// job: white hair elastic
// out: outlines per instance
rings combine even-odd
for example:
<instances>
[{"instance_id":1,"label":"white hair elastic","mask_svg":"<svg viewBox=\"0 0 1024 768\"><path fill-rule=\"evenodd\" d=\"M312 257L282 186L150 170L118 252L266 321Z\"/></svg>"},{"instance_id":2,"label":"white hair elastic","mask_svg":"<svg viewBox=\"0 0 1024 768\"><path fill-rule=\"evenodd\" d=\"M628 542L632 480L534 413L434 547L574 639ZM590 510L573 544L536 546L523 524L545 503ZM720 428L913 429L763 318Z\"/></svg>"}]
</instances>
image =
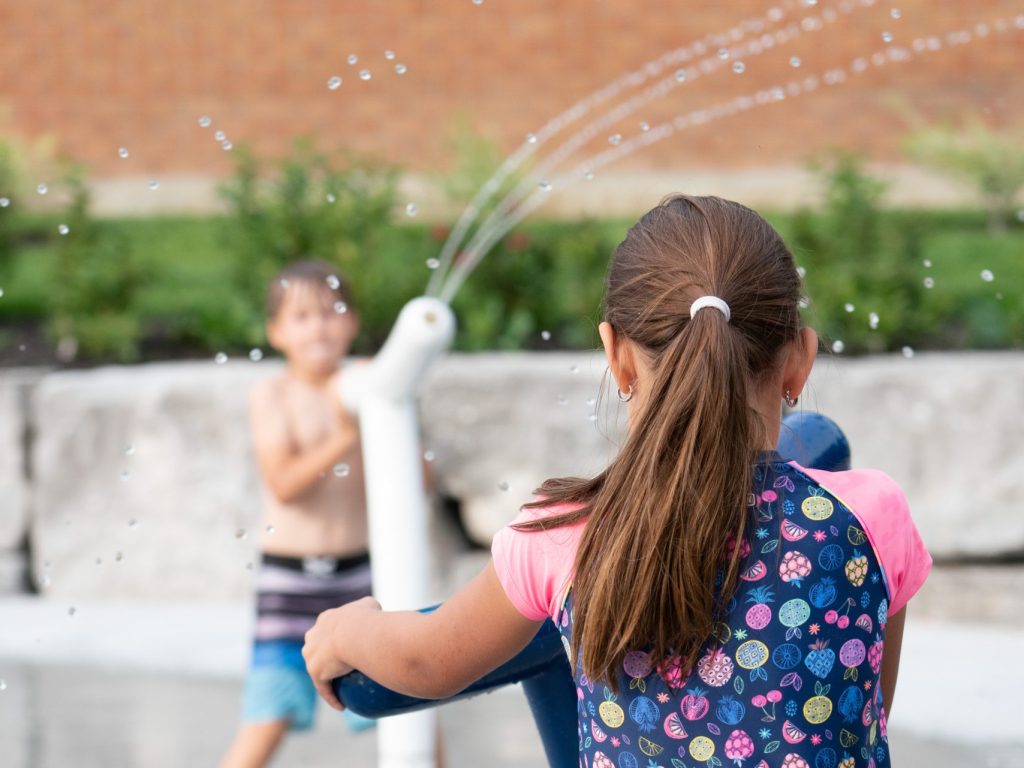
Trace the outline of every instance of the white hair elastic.
<instances>
[{"instance_id":1,"label":"white hair elastic","mask_svg":"<svg viewBox=\"0 0 1024 768\"><path fill-rule=\"evenodd\" d=\"M731 312L728 304L722 299L715 296L707 295L698 298L691 304L690 311L690 315L691 319L695 317L696 313L703 308L710 307L719 310L725 317L727 323L731 318Z\"/></svg>"}]
</instances>

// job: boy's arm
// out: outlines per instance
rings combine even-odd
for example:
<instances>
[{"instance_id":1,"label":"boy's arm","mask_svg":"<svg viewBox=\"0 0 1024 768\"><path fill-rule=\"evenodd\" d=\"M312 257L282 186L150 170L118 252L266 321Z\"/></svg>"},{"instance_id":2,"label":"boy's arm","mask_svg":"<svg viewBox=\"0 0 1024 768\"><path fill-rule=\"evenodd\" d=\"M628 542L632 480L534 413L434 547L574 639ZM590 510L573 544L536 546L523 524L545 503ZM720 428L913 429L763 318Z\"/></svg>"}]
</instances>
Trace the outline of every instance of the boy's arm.
<instances>
[{"instance_id":1,"label":"boy's arm","mask_svg":"<svg viewBox=\"0 0 1024 768\"><path fill-rule=\"evenodd\" d=\"M330 686L330 680L357 668L382 685L404 694L424 698L443 698L457 693L522 650L536 634L542 622L532 621L522 616L508 599L494 569L490 563L475 579L432 613L402 612L382 612L374 599L368 598L323 613L308 633L303 651L308 670L322 697L337 709L340 705Z\"/></svg>"},{"instance_id":2,"label":"boy's arm","mask_svg":"<svg viewBox=\"0 0 1024 768\"><path fill-rule=\"evenodd\" d=\"M255 453L262 476L273 494L283 503L294 502L321 479L358 440L358 430L352 418L338 414L343 428L327 436L319 443L301 452L296 451L290 438L283 404L275 386L268 382L254 389L250 402L250 424Z\"/></svg>"}]
</instances>

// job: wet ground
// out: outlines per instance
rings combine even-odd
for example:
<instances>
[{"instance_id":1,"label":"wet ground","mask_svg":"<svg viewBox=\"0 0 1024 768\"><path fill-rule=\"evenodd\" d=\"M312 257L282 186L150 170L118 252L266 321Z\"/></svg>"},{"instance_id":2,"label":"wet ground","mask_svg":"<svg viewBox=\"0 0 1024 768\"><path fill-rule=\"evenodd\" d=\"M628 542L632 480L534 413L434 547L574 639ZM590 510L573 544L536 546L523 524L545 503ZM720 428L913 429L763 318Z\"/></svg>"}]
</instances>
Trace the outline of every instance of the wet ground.
<instances>
[{"instance_id":1,"label":"wet ground","mask_svg":"<svg viewBox=\"0 0 1024 768\"><path fill-rule=\"evenodd\" d=\"M68 605L29 597L0 597L0 764L5 768L172 768L215 765L235 729L245 656L248 609L243 605L193 604L81 603L71 617ZM890 730L894 766L1024 768L1024 723L1019 714L1024 682L1024 665L1013 665L1024 647L1024 621L1019 610L1023 568L938 568L909 618L897 695ZM525 701L518 689L508 689L441 709L448 766L542 766L544 757ZM376 748L374 732L351 734L337 714L323 707L315 731L288 739L275 765L281 767L374 766ZM464 556L461 566L470 573L479 565L479 557Z\"/></svg>"}]
</instances>

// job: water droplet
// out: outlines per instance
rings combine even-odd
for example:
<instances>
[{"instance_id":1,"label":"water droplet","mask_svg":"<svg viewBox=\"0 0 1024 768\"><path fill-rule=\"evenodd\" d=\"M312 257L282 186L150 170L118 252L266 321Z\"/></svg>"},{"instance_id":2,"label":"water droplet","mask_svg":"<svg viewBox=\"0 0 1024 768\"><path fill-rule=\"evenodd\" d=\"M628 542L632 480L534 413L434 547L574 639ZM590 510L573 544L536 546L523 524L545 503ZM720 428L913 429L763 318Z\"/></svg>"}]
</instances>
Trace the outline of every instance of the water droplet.
<instances>
[{"instance_id":1,"label":"water droplet","mask_svg":"<svg viewBox=\"0 0 1024 768\"><path fill-rule=\"evenodd\" d=\"M0 298L2 298L4 294L4 292L2 288L0 288Z\"/></svg>"},{"instance_id":2,"label":"water droplet","mask_svg":"<svg viewBox=\"0 0 1024 768\"><path fill-rule=\"evenodd\" d=\"M845 349L845 345L843 341L838 339L833 342L831 348L833 353L837 354L841 354Z\"/></svg>"},{"instance_id":3,"label":"water droplet","mask_svg":"<svg viewBox=\"0 0 1024 768\"><path fill-rule=\"evenodd\" d=\"M347 56L347 62L349 65L353 65L357 64L359 60L357 54L352 53Z\"/></svg>"},{"instance_id":4,"label":"water droplet","mask_svg":"<svg viewBox=\"0 0 1024 768\"><path fill-rule=\"evenodd\" d=\"M621 141L621 135L617 133L611 135L608 140L610 144L614 145L618 145Z\"/></svg>"},{"instance_id":5,"label":"water droplet","mask_svg":"<svg viewBox=\"0 0 1024 768\"><path fill-rule=\"evenodd\" d=\"M986 269L981 271L980 275L982 280L986 282L992 282L994 279L994 273L990 270Z\"/></svg>"},{"instance_id":6,"label":"water droplet","mask_svg":"<svg viewBox=\"0 0 1024 768\"><path fill-rule=\"evenodd\" d=\"M805 297L801 297L798 302L798 309L806 309L810 306L810 302L809 298Z\"/></svg>"},{"instance_id":7,"label":"water droplet","mask_svg":"<svg viewBox=\"0 0 1024 768\"><path fill-rule=\"evenodd\" d=\"M101 557L97 557L95 560L95 564L98 566L102 564L102 559Z\"/></svg>"},{"instance_id":8,"label":"water droplet","mask_svg":"<svg viewBox=\"0 0 1024 768\"><path fill-rule=\"evenodd\" d=\"M120 477L122 481L122 482L126 482L130 477L130 473L126 470L121 472Z\"/></svg>"},{"instance_id":9,"label":"water droplet","mask_svg":"<svg viewBox=\"0 0 1024 768\"><path fill-rule=\"evenodd\" d=\"M405 210L407 216L414 217L418 214L418 207L416 203L411 202L406 205Z\"/></svg>"},{"instance_id":10,"label":"water droplet","mask_svg":"<svg viewBox=\"0 0 1024 768\"><path fill-rule=\"evenodd\" d=\"M928 276L923 279L923 284L926 289L932 289L935 284L934 278Z\"/></svg>"},{"instance_id":11,"label":"water droplet","mask_svg":"<svg viewBox=\"0 0 1024 768\"><path fill-rule=\"evenodd\" d=\"M894 8L890 10L890 15L892 18L897 20L901 18L902 14L901 10L898 8Z\"/></svg>"},{"instance_id":12,"label":"water droplet","mask_svg":"<svg viewBox=\"0 0 1024 768\"><path fill-rule=\"evenodd\" d=\"M799 68L802 62L800 58L796 56L792 56L789 61L791 67L795 68Z\"/></svg>"},{"instance_id":13,"label":"water droplet","mask_svg":"<svg viewBox=\"0 0 1024 768\"><path fill-rule=\"evenodd\" d=\"M426 260L426 265L428 269L435 270L440 267L440 261L436 258L430 258Z\"/></svg>"},{"instance_id":14,"label":"water droplet","mask_svg":"<svg viewBox=\"0 0 1024 768\"><path fill-rule=\"evenodd\" d=\"M745 70L745 64L741 61L734 62L732 67L733 71L737 74L742 74Z\"/></svg>"},{"instance_id":15,"label":"water droplet","mask_svg":"<svg viewBox=\"0 0 1024 768\"><path fill-rule=\"evenodd\" d=\"M337 275L331 274L326 278L326 282L328 286L331 290L338 290L340 286L340 280Z\"/></svg>"},{"instance_id":16,"label":"water droplet","mask_svg":"<svg viewBox=\"0 0 1024 768\"><path fill-rule=\"evenodd\" d=\"M70 232L70 228L65 224L60 224L58 227L59 234L63 236L68 234Z\"/></svg>"},{"instance_id":17,"label":"water droplet","mask_svg":"<svg viewBox=\"0 0 1024 768\"><path fill-rule=\"evenodd\" d=\"M549 341L551 338L551 333L547 330L543 330L541 333L541 338L545 341Z\"/></svg>"},{"instance_id":18,"label":"water droplet","mask_svg":"<svg viewBox=\"0 0 1024 768\"><path fill-rule=\"evenodd\" d=\"M882 33L882 40L886 43L891 43L893 40L893 36L891 32L886 31Z\"/></svg>"},{"instance_id":19,"label":"water droplet","mask_svg":"<svg viewBox=\"0 0 1024 768\"><path fill-rule=\"evenodd\" d=\"M333 468L333 473L335 477L342 478L347 477L350 473L350 466L345 463L338 463Z\"/></svg>"},{"instance_id":20,"label":"water droplet","mask_svg":"<svg viewBox=\"0 0 1024 768\"><path fill-rule=\"evenodd\" d=\"M333 308L336 314L342 314L346 313L348 308L346 303L342 301L338 301L334 303Z\"/></svg>"},{"instance_id":21,"label":"water droplet","mask_svg":"<svg viewBox=\"0 0 1024 768\"><path fill-rule=\"evenodd\" d=\"M372 76L371 72L367 69L364 69L359 72L359 76L360 80L366 81L370 80Z\"/></svg>"},{"instance_id":22,"label":"water droplet","mask_svg":"<svg viewBox=\"0 0 1024 768\"><path fill-rule=\"evenodd\" d=\"M327 193L325 197L325 198L328 203L332 203L336 202L336 196L332 193Z\"/></svg>"},{"instance_id":23,"label":"water droplet","mask_svg":"<svg viewBox=\"0 0 1024 768\"><path fill-rule=\"evenodd\" d=\"M717 53L718 58L723 61L728 59L730 54L728 48L720 48Z\"/></svg>"},{"instance_id":24,"label":"water droplet","mask_svg":"<svg viewBox=\"0 0 1024 768\"><path fill-rule=\"evenodd\" d=\"M76 614L77 610L74 606L70 606L67 613L69 617L72 617Z\"/></svg>"},{"instance_id":25,"label":"water droplet","mask_svg":"<svg viewBox=\"0 0 1024 768\"><path fill-rule=\"evenodd\" d=\"M500 491L507 492L509 489L509 483L505 481L502 481L497 484Z\"/></svg>"},{"instance_id":26,"label":"water droplet","mask_svg":"<svg viewBox=\"0 0 1024 768\"><path fill-rule=\"evenodd\" d=\"M560 394L556 397L558 404L563 406L568 404L569 401L566 395Z\"/></svg>"},{"instance_id":27,"label":"water droplet","mask_svg":"<svg viewBox=\"0 0 1024 768\"><path fill-rule=\"evenodd\" d=\"M423 458L427 462L433 462L435 459L435 454L432 450L428 450L424 452Z\"/></svg>"},{"instance_id":28,"label":"water droplet","mask_svg":"<svg viewBox=\"0 0 1024 768\"><path fill-rule=\"evenodd\" d=\"M39 195L46 195L48 191L48 187L45 183L41 183L37 186L36 190Z\"/></svg>"},{"instance_id":29,"label":"water droplet","mask_svg":"<svg viewBox=\"0 0 1024 768\"><path fill-rule=\"evenodd\" d=\"M135 454L135 447L132 445L127 445L124 451L124 455L130 457Z\"/></svg>"},{"instance_id":30,"label":"water droplet","mask_svg":"<svg viewBox=\"0 0 1024 768\"><path fill-rule=\"evenodd\" d=\"M592 407L596 405L597 400L593 397L586 399L585 403L588 407Z\"/></svg>"},{"instance_id":31,"label":"water droplet","mask_svg":"<svg viewBox=\"0 0 1024 768\"><path fill-rule=\"evenodd\" d=\"M118 149L118 154L121 159L125 159L129 157L129 150L123 146Z\"/></svg>"},{"instance_id":32,"label":"water droplet","mask_svg":"<svg viewBox=\"0 0 1024 768\"><path fill-rule=\"evenodd\" d=\"M546 180L541 180L538 185L538 188L543 192L550 192L553 188L551 183Z\"/></svg>"},{"instance_id":33,"label":"water droplet","mask_svg":"<svg viewBox=\"0 0 1024 768\"><path fill-rule=\"evenodd\" d=\"M115 561L120 563L123 559L123 553L119 551L115 553Z\"/></svg>"},{"instance_id":34,"label":"water droplet","mask_svg":"<svg viewBox=\"0 0 1024 768\"><path fill-rule=\"evenodd\" d=\"M238 528L235 533L235 538L238 540L244 540L247 536L247 532L242 528Z\"/></svg>"},{"instance_id":35,"label":"water droplet","mask_svg":"<svg viewBox=\"0 0 1024 768\"><path fill-rule=\"evenodd\" d=\"M208 128L212 123L211 117L203 115L198 120L199 126L203 128Z\"/></svg>"},{"instance_id":36,"label":"water droplet","mask_svg":"<svg viewBox=\"0 0 1024 768\"><path fill-rule=\"evenodd\" d=\"M535 134L529 133L526 137L526 142L529 144L536 144L538 140Z\"/></svg>"},{"instance_id":37,"label":"water droplet","mask_svg":"<svg viewBox=\"0 0 1024 768\"><path fill-rule=\"evenodd\" d=\"M386 60L393 60L395 57L395 52L391 50L387 50L384 52L384 56Z\"/></svg>"},{"instance_id":38,"label":"water droplet","mask_svg":"<svg viewBox=\"0 0 1024 768\"><path fill-rule=\"evenodd\" d=\"M245 566L246 570L250 570L250 571L254 569L254 565L253 562L249 561L250 562L247 562Z\"/></svg>"},{"instance_id":39,"label":"water droplet","mask_svg":"<svg viewBox=\"0 0 1024 768\"><path fill-rule=\"evenodd\" d=\"M252 348L249 353L249 359L253 362L260 362L263 358L263 353L261 349L257 348Z\"/></svg>"},{"instance_id":40,"label":"water droplet","mask_svg":"<svg viewBox=\"0 0 1024 768\"><path fill-rule=\"evenodd\" d=\"M151 180L148 184L148 188L152 191L158 190L160 186L160 182L157 180Z\"/></svg>"},{"instance_id":41,"label":"water droplet","mask_svg":"<svg viewBox=\"0 0 1024 768\"><path fill-rule=\"evenodd\" d=\"M797 271L798 276L802 279L806 276L806 269L802 266L798 266L796 271Z\"/></svg>"},{"instance_id":42,"label":"water droplet","mask_svg":"<svg viewBox=\"0 0 1024 768\"><path fill-rule=\"evenodd\" d=\"M222 365L226 363L229 357L223 352L218 352L215 356L214 361L216 365Z\"/></svg>"},{"instance_id":43,"label":"water droplet","mask_svg":"<svg viewBox=\"0 0 1024 768\"><path fill-rule=\"evenodd\" d=\"M676 81L680 83L685 82L687 78L686 71L683 69L678 69L675 73L674 77Z\"/></svg>"},{"instance_id":44,"label":"water droplet","mask_svg":"<svg viewBox=\"0 0 1024 768\"><path fill-rule=\"evenodd\" d=\"M596 422L598 418L598 416L596 413L592 413L588 415L588 421L592 422Z\"/></svg>"},{"instance_id":45,"label":"water droplet","mask_svg":"<svg viewBox=\"0 0 1024 768\"><path fill-rule=\"evenodd\" d=\"M273 525L267 525L265 529L266 533L268 534L272 534L276 531Z\"/></svg>"},{"instance_id":46,"label":"water droplet","mask_svg":"<svg viewBox=\"0 0 1024 768\"><path fill-rule=\"evenodd\" d=\"M1017 210L1016 216L1019 222L1024 222L1024 208ZM2 198L4 199L0 199L1 200L5 199L7 198Z\"/></svg>"},{"instance_id":47,"label":"water droplet","mask_svg":"<svg viewBox=\"0 0 1024 768\"><path fill-rule=\"evenodd\" d=\"M395 64L395 72L399 75L404 75L407 71L407 66L401 63Z\"/></svg>"},{"instance_id":48,"label":"water droplet","mask_svg":"<svg viewBox=\"0 0 1024 768\"><path fill-rule=\"evenodd\" d=\"M473 4L478 6L483 4L483 0L472 0Z\"/></svg>"},{"instance_id":49,"label":"water droplet","mask_svg":"<svg viewBox=\"0 0 1024 768\"><path fill-rule=\"evenodd\" d=\"M907 359L910 359L914 357L914 350L909 346L903 346L901 351L903 356Z\"/></svg>"},{"instance_id":50,"label":"water droplet","mask_svg":"<svg viewBox=\"0 0 1024 768\"><path fill-rule=\"evenodd\" d=\"M221 142L226 139L226 135L223 130L219 130L215 132L214 137L216 141Z\"/></svg>"},{"instance_id":51,"label":"water droplet","mask_svg":"<svg viewBox=\"0 0 1024 768\"><path fill-rule=\"evenodd\" d=\"M128 526L129 528L133 528L137 527L138 523L138 521L134 518L130 518L128 522Z\"/></svg>"},{"instance_id":52,"label":"water droplet","mask_svg":"<svg viewBox=\"0 0 1024 768\"><path fill-rule=\"evenodd\" d=\"M931 260L929 259L924 259L923 262L923 266L926 268L931 268L933 264Z\"/></svg>"},{"instance_id":53,"label":"water droplet","mask_svg":"<svg viewBox=\"0 0 1024 768\"><path fill-rule=\"evenodd\" d=\"M228 151L232 150L233 146L232 142L229 140L224 140L222 143L222 148L224 151Z\"/></svg>"},{"instance_id":54,"label":"water droplet","mask_svg":"<svg viewBox=\"0 0 1024 768\"><path fill-rule=\"evenodd\" d=\"M577 374L579 371L579 367L575 364L570 366L569 370L571 374Z\"/></svg>"},{"instance_id":55,"label":"water droplet","mask_svg":"<svg viewBox=\"0 0 1024 768\"><path fill-rule=\"evenodd\" d=\"M639 127L642 132L648 132L650 129L650 125L646 122L641 122Z\"/></svg>"},{"instance_id":56,"label":"water droplet","mask_svg":"<svg viewBox=\"0 0 1024 768\"><path fill-rule=\"evenodd\" d=\"M4 679L0 679L0 691L3 691L7 689L7 684L5 680Z\"/></svg>"},{"instance_id":57,"label":"water droplet","mask_svg":"<svg viewBox=\"0 0 1024 768\"><path fill-rule=\"evenodd\" d=\"M594 177L594 173L590 170L585 170L584 173L584 179L588 181L593 180Z\"/></svg>"},{"instance_id":58,"label":"water droplet","mask_svg":"<svg viewBox=\"0 0 1024 768\"><path fill-rule=\"evenodd\" d=\"M874 330L878 328L880 319L877 313L871 312L869 315L869 327Z\"/></svg>"},{"instance_id":59,"label":"water droplet","mask_svg":"<svg viewBox=\"0 0 1024 768\"><path fill-rule=\"evenodd\" d=\"M0 208L7 208L10 204L10 199L6 197L0 197Z\"/></svg>"},{"instance_id":60,"label":"water droplet","mask_svg":"<svg viewBox=\"0 0 1024 768\"><path fill-rule=\"evenodd\" d=\"M327 86L329 90L337 90L341 85L343 81L341 77L337 75L333 75L327 82Z\"/></svg>"}]
</instances>

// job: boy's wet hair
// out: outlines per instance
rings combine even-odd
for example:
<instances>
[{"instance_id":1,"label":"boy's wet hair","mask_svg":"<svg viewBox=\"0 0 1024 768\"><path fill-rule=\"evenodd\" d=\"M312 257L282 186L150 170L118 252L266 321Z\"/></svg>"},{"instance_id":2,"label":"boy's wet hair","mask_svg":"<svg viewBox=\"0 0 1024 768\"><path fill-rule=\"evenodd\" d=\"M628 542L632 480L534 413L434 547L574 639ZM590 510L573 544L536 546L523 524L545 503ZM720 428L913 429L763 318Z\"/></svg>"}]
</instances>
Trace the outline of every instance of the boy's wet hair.
<instances>
[{"instance_id":1,"label":"boy's wet hair","mask_svg":"<svg viewBox=\"0 0 1024 768\"><path fill-rule=\"evenodd\" d=\"M353 307L348 283L337 268L321 260L301 260L290 263L278 272L268 285L266 299L267 320L274 320L279 312L289 285L296 283L302 283L313 286L333 296L333 302L343 302L351 311Z\"/></svg>"}]
</instances>

